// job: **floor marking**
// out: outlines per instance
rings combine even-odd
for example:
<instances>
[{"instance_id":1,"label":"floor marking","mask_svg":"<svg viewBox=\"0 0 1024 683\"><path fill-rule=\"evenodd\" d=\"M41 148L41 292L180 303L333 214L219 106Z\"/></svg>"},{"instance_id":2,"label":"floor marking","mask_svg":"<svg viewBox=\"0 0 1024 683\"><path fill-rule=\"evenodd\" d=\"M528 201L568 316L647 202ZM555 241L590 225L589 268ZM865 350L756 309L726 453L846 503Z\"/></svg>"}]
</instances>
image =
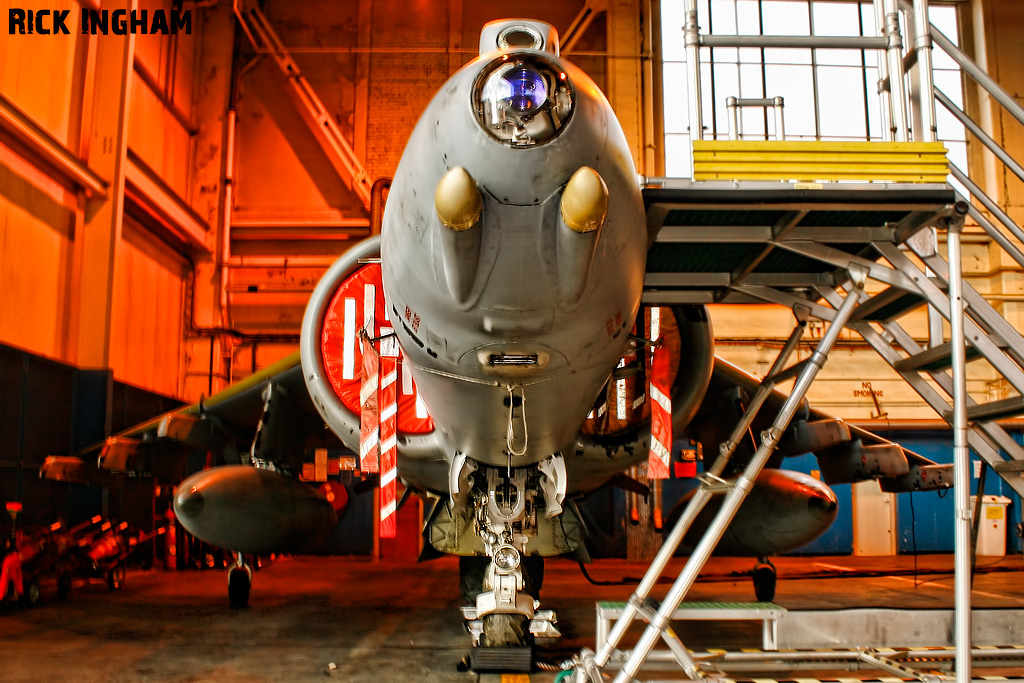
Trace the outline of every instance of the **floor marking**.
<instances>
[{"instance_id":1,"label":"floor marking","mask_svg":"<svg viewBox=\"0 0 1024 683\"><path fill-rule=\"evenodd\" d=\"M971 595L976 595L990 597L1001 600L1006 600L1022 604L1024 604L1024 599L1006 594L999 594L973 589ZM902 581L919 585L929 585L951 591L955 590L953 586L949 586L936 582L926 582L918 583L913 579L897 576L888 576L884 579Z\"/></svg>"},{"instance_id":2,"label":"floor marking","mask_svg":"<svg viewBox=\"0 0 1024 683\"><path fill-rule=\"evenodd\" d=\"M814 564L815 566L838 570L846 572L855 571L855 569L851 567L846 567L838 565L826 563L815 562Z\"/></svg>"}]
</instances>

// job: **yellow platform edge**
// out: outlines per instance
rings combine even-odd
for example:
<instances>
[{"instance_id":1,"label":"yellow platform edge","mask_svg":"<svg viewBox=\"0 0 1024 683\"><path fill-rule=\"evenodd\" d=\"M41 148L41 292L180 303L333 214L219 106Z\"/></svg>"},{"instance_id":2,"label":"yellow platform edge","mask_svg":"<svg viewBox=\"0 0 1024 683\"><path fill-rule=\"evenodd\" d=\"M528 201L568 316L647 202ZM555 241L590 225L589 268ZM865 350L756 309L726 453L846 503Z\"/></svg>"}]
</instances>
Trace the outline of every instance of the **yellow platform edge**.
<instances>
[{"instance_id":1,"label":"yellow platform edge","mask_svg":"<svg viewBox=\"0 0 1024 683\"><path fill-rule=\"evenodd\" d=\"M702 140L693 142L694 159L693 180L777 180L822 181L856 180L874 182L945 183L948 170L945 146L940 142L766 141Z\"/></svg>"}]
</instances>

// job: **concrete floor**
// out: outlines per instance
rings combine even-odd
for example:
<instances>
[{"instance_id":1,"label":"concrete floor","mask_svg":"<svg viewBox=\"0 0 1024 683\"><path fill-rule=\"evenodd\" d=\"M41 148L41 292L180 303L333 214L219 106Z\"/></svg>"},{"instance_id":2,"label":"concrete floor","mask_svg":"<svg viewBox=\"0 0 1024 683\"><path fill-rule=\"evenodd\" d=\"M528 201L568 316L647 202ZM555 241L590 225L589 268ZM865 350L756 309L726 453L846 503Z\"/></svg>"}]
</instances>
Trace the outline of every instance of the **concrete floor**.
<instances>
[{"instance_id":1,"label":"concrete floor","mask_svg":"<svg viewBox=\"0 0 1024 683\"><path fill-rule=\"evenodd\" d=\"M32 608L0 606L0 681L296 681L333 679L343 681L412 681L551 682L556 675L539 671L528 679L457 672L470 642L458 614L457 560L448 557L422 564L335 557L286 558L257 572L249 609L233 610L227 605L225 575L219 570L173 572L130 570L122 590L111 594L103 583L77 584L65 604L44 591L45 604ZM953 607L952 555L917 557L902 556L894 558L813 557L776 559L780 577L776 602L790 610L864 606L926 608ZM588 583L572 561L549 560L542 597L546 607L556 608L563 637L537 651L540 661L555 662L594 644L596 600L626 600L633 587L617 583L624 578L639 578L646 567L605 559L588 567L592 579L617 584L597 586ZM981 558L972 596L975 608L1024 608L1024 563L1018 555L1005 558ZM760 625L752 622L679 622L678 634L690 649L760 647ZM753 600L750 579L733 573L750 570L751 560L713 559L689 594L689 600ZM851 678L879 679L878 670L841 674ZM656 591L658 598L669 589L666 583ZM976 669L976 677L997 672ZM1002 675L1024 675L1022 668Z\"/></svg>"}]
</instances>

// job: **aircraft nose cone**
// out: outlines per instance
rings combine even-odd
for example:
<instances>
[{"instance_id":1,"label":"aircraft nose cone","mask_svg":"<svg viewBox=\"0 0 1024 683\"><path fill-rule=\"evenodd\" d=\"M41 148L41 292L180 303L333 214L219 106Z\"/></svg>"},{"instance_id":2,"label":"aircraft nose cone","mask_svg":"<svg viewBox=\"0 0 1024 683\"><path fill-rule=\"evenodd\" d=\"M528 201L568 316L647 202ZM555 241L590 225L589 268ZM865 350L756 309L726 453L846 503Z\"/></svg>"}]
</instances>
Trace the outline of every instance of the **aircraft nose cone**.
<instances>
[{"instance_id":1,"label":"aircraft nose cone","mask_svg":"<svg viewBox=\"0 0 1024 683\"><path fill-rule=\"evenodd\" d=\"M833 495L828 495L828 493L821 491L809 497L808 502L808 508L814 517L830 519L834 518L837 510L837 501Z\"/></svg>"},{"instance_id":2,"label":"aircraft nose cone","mask_svg":"<svg viewBox=\"0 0 1024 683\"><path fill-rule=\"evenodd\" d=\"M205 504L205 498L202 492L199 491L197 487L193 486L186 489L179 490L175 497L174 506L176 514L180 517L188 519L195 519L201 514Z\"/></svg>"}]
</instances>

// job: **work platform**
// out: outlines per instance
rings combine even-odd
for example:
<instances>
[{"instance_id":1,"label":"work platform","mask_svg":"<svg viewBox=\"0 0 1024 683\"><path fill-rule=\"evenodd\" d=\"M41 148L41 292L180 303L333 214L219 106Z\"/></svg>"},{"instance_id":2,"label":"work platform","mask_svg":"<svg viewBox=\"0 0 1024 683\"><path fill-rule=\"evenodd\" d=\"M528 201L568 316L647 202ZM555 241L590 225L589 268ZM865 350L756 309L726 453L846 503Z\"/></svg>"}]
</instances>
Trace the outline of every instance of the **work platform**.
<instances>
[{"instance_id":1,"label":"work platform","mask_svg":"<svg viewBox=\"0 0 1024 683\"><path fill-rule=\"evenodd\" d=\"M842 301L851 293L851 273L859 274L866 281L845 324L859 334L902 376L940 416L951 418L953 346L942 338L942 320L950 317L948 264L939 252L937 234L959 229L971 209L947 183L845 183L661 180L644 187L649 231L655 237L649 252L643 299L648 305L775 303L824 321L833 321ZM1024 496L1024 451L996 424L999 419L1024 414L1024 337L969 285L964 287L966 360L985 359L1018 395L981 404L966 396L971 427L969 445L1020 494ZM930 337L923 345L900 325L900 318L925 306L930 308ZM1006 238L986 221L980 226L1001 245Z\"/></svg>"},{"instance_id":2,"label":"work platform","mask_svg":"<svg viewBox=\"0 0 1024 683\"><path fill-rule=\"evenodd\" d=\"M875 474L883 491L900 492L956 486L958 555L963 552L964 522L969 537L971 515L966 502L968 445L1019 494L1024 495L1024 451L996 421L1024 411L1024 337L963 279L960 264L960 234L971 207L949 184L917 182L717 181L661 180L643 190L651 239L643 299L647 305L774 303L793 309L794 329L764 379L747 387L744 413L717 454L705 452L705 470L698 489L630 599L615 609L598 605L598 637L594 652L584 649L577 657L572 681L598 681L606 669L617 669L616 683L636 680L641 669L668 663L689 678L721 677L728 658L738 656L747 666L779 667L778 658L728 653L712 657L685 646L670 624L687 616L684 599L756 479L774 453L844 327L856 331L929 405L954 426L955 463L944 465L911 460L904 474ZM865 612L866 628L848 631L846 643L857 648L834 656L789 653L784 659L795 666L817 667L823 661L843 660L847 666L873 665L886 672L927 680L899 662L867 646L867 632L887 616ZM724 496L718 512L661 604L650 605L651 592L691 524L713 496ZM966 394L965 363L983 358L1017 396L980 404ZM971 660L969 618L949 613L950 637L959 672ZM763 648L775 649L779 622L797 624L797 616L750 608L745 611L764 620ZM791 364L809 318L829 323L809 358ZM901 326L901 318L923 307L928 310L928 338L922 342ZM979 225L1018 262L1024 262L1021 252L974 210ZM754 425L761 435L756 452L731 463L740 442ZM634 646L620 646L634 621L647 624ZM969 566L959 560L957 575L962 597ZM722 619L742 618L740 609L719 609ZM939 233L945 238L948 261L939 254ZM776 389L789 381L795 382L787 395ZM949 324L950 338L944 338L943 318ZM828 462L821 461L828 482ZM654 650L659 641L669 649ZM701 150L717 147L709 141Z\"/></svg>"},{"instance_id":3,"label":"work platform","mask_svg":"<svg viewBox=\"0 0 1024 683\"><path fill-rule=\"evenodd\" d=\"M955 212L956 194L948 184L838 183L732 181L691 181L683 179L667 179L650 183L643 190L649 233L656 235L648 256L643 302L651 304L778 303L788 306L801 301L812 307L821 296L813 289L818 286L837 286L847 277L846 268L850 263L864 263L869 269L878 258L872 243L899 244L926 225L932 225ZM894 273L889 279L904 281Z\"/></svg>"},{"instance_id":4,"label":"work platform","mask_svg":"<svg viewBox=\"0 0 1024 683\"><path fill-rule=\"evenodd\" d=\"M774 303L793 309L794 329L760 383L735 371L731 378L741 391L742 415L726 440L704 444L705 469L698 488L596 652L582 650L575 659L573 683L597 683L615 660L615 683L634 681L660 641L678 672L691 679L720 675L713 662L684 644L670 625L734 516L788 430L806 394L844 328L853 330L953 428L953 465L896 457L888 468L863 453L857 475L827 471L827 457L819 460L826 484L876 477L883 491L900 492L953 486L955 545L955 676L959 683L971 680L971 524L980 507L970 508L970 449L1019 495L1024 495L1024 451L997 422L1024 413L1024 337L962 277L961 236L968 215L999 254L1000 262L1024 267L1024 230L961 169L949 163L937 135L936 104L941 104L1010 171L1024 181L1024 168L933 84L932 41L1022 124L1024 109L932 24L927 1L873 0L875 27L860 36L701 34L710 21L692 0L682 2L686 84L686 126L693 180L654 180L643 190L651 239L643 299L648 305ZM813 49L859 49L876 57L883 139L847 143L824 140L816 127L812 140L786 140L783 98L765 91L756 100L728 91L729 140L723 140L716 105L702 100L704 48L719 48L770 48ZM721 506L658 606L649 599L680 542L706 504L721 495ZM742 135L738 107L760 107L775 114L774 141ZM989 376L1005 395L972 397L967 393L966 362L989 364ZM808 319L826 322L825 331L808 358L791 364ZM927 339L913 336L900 320L925 306L928 313ZM856 658L902 676L920 677L876 653L857 651ZM759 431L755 452L733 459L740 440ZM620 646L634 621L646 624L640 637ZM969 196L960 196L947 182L947 172ZM860 647L864 634L850 632L850 646ZM706 140L705 110L715 119ZM829 451L824 440L805 451ZM721 96L711 68L712 97ZM777 391L778 385L794 382L787 395ZM939 253L940 235L945 239L946 259ZM985 489L983 466L978 489Z\"/></svg>"}]
</instances>

